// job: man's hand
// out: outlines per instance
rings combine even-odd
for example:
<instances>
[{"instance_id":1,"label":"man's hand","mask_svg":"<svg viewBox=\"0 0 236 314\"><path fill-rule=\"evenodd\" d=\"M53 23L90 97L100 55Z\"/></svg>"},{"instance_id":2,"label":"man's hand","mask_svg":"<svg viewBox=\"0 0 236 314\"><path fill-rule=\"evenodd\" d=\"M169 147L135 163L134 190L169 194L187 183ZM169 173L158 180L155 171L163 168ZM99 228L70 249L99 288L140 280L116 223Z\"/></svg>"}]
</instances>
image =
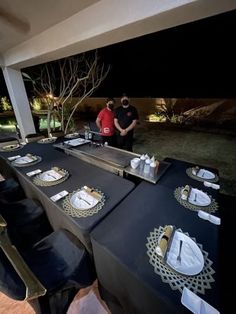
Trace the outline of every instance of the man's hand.
<instances>
[{"instance_id":1,"label":"man's hand","mask_svg":"<svg viewBox=\"0 0 236 314\"><path fill-rule=\"evenodd\" d=\"M123 136L127 135L127 133L126 129L122 129L120 133L121 136Z\"/></svg>"}]
</instances>

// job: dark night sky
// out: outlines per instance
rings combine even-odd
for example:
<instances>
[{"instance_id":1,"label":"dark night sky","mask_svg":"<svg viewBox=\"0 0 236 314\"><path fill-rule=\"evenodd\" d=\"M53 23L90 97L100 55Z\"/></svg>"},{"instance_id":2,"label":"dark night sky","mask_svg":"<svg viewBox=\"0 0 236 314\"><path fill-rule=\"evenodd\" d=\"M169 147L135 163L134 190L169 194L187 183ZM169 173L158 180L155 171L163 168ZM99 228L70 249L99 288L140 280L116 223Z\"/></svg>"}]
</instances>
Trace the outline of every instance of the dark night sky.
<instances>
[{"instance_id":1,"label":"dark night sky","mask_svg":"<svg viewBox=\"0 0 236 314\"><path fill-rule=\"evenodd\" d=\"M130 97L165 97L222 98L236 98L235 73L236 75L236 50L234 41L236 37L236 10L230 12L173 28L127 41L100 49L99 53L105 63L111 64L112 68L106 80L94 96L108 97L107 96L119 97L123 92L127 93ZM2 87L2 78L0 83ZM3 94L1 88L0 94Z\"/></svg>"}]
</instances>

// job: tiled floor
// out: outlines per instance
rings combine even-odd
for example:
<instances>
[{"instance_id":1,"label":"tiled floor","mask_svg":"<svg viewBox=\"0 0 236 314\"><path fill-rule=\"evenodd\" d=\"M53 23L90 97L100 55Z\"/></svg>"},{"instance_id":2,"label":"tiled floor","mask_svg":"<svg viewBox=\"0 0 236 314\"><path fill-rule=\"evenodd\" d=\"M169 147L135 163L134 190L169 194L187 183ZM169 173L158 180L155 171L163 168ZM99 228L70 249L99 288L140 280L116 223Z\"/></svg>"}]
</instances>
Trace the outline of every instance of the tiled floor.
<instances>
[{"instance_id":1,"label":"tiled floor","mask_svg":"<svg viewBox=\"0 0 236 314\"><path fill-rule=\"evenodd\" d=\"M4 295L5 294L0 293L0 314L35 314L35 312L32 308L27 302L23 301L16 301L11 299Z\"/></svg>"}]
</instances>

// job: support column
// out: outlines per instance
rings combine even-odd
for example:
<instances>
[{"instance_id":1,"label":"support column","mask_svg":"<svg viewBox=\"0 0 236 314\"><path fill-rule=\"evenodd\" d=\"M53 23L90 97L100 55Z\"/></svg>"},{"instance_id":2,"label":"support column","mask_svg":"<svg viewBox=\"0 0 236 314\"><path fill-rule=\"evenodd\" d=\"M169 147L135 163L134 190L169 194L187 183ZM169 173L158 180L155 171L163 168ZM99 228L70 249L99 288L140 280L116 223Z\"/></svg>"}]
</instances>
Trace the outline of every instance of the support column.
<instances>
[{"instance_id":1,"label":"support column","mask_svg":"<svg viewBox=\"0 0 236 314\"><path fill-rule=\"evenodd\" d=\"M29 103L24 84L22 76L21 71L17 70L7 67L2 67L5 80L6 84L9 94L11 102L12 103L18 126L19 126L22 138L24 139L27 134L35 133L35 128L31 112Z\"/></svg>"}]
</instances>

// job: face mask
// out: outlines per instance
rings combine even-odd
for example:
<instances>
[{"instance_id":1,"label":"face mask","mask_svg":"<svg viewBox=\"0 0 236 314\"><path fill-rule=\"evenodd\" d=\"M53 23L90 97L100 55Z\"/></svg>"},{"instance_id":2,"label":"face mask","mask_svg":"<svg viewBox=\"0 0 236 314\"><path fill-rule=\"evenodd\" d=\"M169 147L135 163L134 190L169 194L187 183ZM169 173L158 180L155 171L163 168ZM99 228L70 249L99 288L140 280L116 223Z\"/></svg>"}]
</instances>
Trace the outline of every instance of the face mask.
<instances>
[{"instance_id":1,"label":"face mask","mask_svg":"<svg viewBox=\"0 0 236 314\"><path fill-rule=\"evenodd\" d=\"M125 99L125 100L122 101L122 106L124 107L128 107L129 105L129 101Z\"/></svg>"},{"instance_id":2,"label":"face mask","mask_svg":"<svg viewBox=\"0 0 236 314\"><path fill-rule=\"evenodd\" d=\"M110 102L107 104L107 107L111 110L115 109L114 108L114 103Z\"/></svg>"}]
</instances>

